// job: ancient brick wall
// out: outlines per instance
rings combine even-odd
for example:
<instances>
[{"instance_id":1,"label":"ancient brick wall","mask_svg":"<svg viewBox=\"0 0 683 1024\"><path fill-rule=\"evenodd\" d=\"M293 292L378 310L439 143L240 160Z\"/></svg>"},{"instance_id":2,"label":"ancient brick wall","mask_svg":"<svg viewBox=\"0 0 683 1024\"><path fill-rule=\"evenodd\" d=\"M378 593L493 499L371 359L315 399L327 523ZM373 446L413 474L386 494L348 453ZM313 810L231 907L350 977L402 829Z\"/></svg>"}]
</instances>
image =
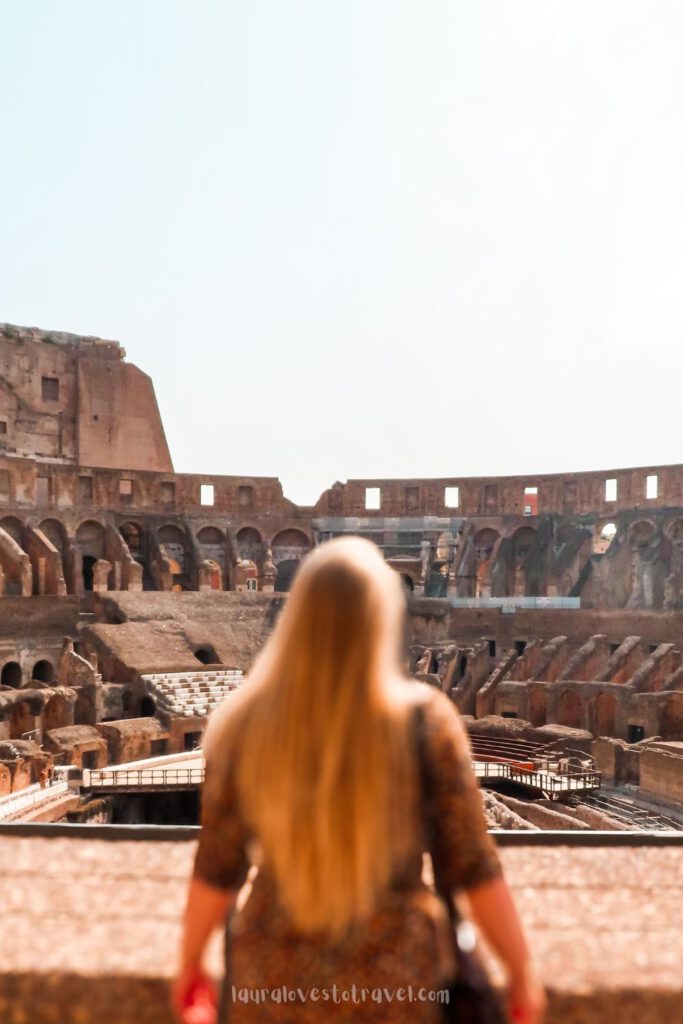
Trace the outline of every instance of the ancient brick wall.
<instances>
[{"instance_id":1,"label":"ancient brick wall","mask_svg":"<svg viewBox=\"0 0 683 1024\"><path fill-rule=\"evenodd\" d=\"M683 743L680 744L671 744L671 749L667 751L650 747L642 751L640 755L640 784L642 792L678 803L683 803Z\"/></svg>"},{"instance_id":2,"label":"ancient brick wall","mask_svg":"<svg viewBox=\"0 0 683 1024\"><path fill-rule=\"evenodd\" d=\"M136 367L124 361L125 352L118 343L99 339L0 324L0 447L20 456L56 459L73 464L172 471L172 464L151 380ZM41 479L39 501L50 504L49 484Z\"/></svg>"}]
</instances>

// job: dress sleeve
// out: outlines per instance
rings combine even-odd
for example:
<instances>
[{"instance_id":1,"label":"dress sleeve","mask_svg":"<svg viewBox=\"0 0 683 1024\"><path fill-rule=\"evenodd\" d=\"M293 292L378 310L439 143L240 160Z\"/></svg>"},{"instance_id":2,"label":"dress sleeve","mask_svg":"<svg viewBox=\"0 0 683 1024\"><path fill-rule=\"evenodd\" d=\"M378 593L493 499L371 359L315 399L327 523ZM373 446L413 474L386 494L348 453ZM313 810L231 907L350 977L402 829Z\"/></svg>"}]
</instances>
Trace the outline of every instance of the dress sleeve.
<instances>
[{"instance_id":1,"label":"dress sleeve","mask_svg":"<svg viewBox=\"0 0 683 1024\"><path fill-rule=\"evenodd\" d=\"M225 769L216 765L209 759L206 764L205 777L201 795L200 834L195 860L193 875L215 887L223 889L239 888L243 884L249 865L247 850L248 832L240 813L232 765Z\"/></svg>"},{"instance_id":2,"label":"dress sleeve","mask_svg":"<svg viewBox=\"0 0 683 1024\"><path fill-rule=\"evenodd\" d=\"M432 824L431 853L435 875L439 881L439 887L445 890L472 888L501 875L502 868L494 840L488 833L481 792L474 773L467 734L456 708L446 696L433 689L423 715L425 755L428 769L427 790L424 797Z\"/></svg>"}]
</instances>

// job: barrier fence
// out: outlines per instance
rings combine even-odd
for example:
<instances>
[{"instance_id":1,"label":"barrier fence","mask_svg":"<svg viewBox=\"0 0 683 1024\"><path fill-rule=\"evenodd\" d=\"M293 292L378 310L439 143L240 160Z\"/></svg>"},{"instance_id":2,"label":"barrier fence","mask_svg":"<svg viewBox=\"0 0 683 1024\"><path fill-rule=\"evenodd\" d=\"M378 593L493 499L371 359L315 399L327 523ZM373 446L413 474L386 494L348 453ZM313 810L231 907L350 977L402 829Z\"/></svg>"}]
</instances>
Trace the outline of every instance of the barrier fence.
<instances>
[{"instance_id":1,"label":"barrier fence","mask_svg":"<svg viewBox=\"0 0 683 1024\"><path fill-rule=\"evenodd\" d=\"M204 778L204 768L143 768L141 769L127 769L111 770L101 769L84 772L83 788L127 788L156 786L160 787L178 785L201 785Z\"/></svg>"},{"instance_id":2,"label":"barrier fence","mask_svg":"<svg viewBox=\"0 0 683 1024\"><path fill-rule=\"evenodd\" d=\"M0 798L0 820L10 817L19 811L26 810L61 795L65 795L68 791L68 783L60 781L47 784L43 786L35 784Z\"/></svg>"},{"instance_id":3,"label":"barrier fence","mask_svg":"<svg viewBox=\"0 0 683 1024\"><path fill-rule=\"evenodd\" d=\"M555 792L598 789L601 784L601 774L596 771L568 771L548 772L535 769L529 769L508 763L481 761L474 761L474 768L477 778L487 779L494 778L504 779L544 791Z\"/></svg>"}]
</instances>

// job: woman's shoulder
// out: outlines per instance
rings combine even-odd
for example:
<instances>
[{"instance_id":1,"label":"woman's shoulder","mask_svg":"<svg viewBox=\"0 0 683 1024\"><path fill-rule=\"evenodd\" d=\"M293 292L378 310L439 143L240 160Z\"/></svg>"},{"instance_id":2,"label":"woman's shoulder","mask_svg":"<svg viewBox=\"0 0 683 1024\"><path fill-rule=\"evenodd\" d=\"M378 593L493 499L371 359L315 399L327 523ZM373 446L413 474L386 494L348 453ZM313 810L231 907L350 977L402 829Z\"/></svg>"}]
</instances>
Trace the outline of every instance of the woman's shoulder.
<instances>
[{"instance_id":1,"label":"woman's shoulder","mask_svg":"<svg viewBox=\"0 0 683 1024\"><path fill-rule=\"evenodd\" d=\"M448 746L456 744L461 752L465 754L469 752L469 741L463 720L459 711L452 699L440 690L426 683L415 681L412 685L413 692L411 698L421 719L423 733L429 746L433 748L444 743Z\"/></svg>"},{"instance_id":2,"label":"woman's shoulder","mask_svg":"<svg viewBox=\"0 0 683 1024\"><path fill-rule=\"evenodd\" d=\"M431 736L446 736L459 741L467 745L467 734L460 714L456 706L448 696L436 687L421 681L408 681L406 684L405 699L413 707L424 723L425 732Z\"/></svg>"}]
</instances>

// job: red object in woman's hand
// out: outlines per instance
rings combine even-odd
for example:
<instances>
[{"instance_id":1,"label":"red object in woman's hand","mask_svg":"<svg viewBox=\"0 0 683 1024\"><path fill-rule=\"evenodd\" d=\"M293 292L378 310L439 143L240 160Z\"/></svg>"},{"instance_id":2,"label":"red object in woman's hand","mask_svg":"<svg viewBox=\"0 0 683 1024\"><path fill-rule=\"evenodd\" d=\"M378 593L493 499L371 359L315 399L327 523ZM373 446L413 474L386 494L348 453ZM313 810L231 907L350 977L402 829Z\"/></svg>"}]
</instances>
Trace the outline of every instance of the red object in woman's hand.
<instances>
[{"instance_id":1,"label":"red object in woman's hand","mask_svg":"<svg viewBox=\"0 0 683 1024\"><path fill-rule=\"evenodd\" d=\"M182 1024L217 1024L217 1003L215 989L212 983L204 976L199 974L187 988L184 995L181 1008L181 1018Z\"/></svg>"}]
</instances>

